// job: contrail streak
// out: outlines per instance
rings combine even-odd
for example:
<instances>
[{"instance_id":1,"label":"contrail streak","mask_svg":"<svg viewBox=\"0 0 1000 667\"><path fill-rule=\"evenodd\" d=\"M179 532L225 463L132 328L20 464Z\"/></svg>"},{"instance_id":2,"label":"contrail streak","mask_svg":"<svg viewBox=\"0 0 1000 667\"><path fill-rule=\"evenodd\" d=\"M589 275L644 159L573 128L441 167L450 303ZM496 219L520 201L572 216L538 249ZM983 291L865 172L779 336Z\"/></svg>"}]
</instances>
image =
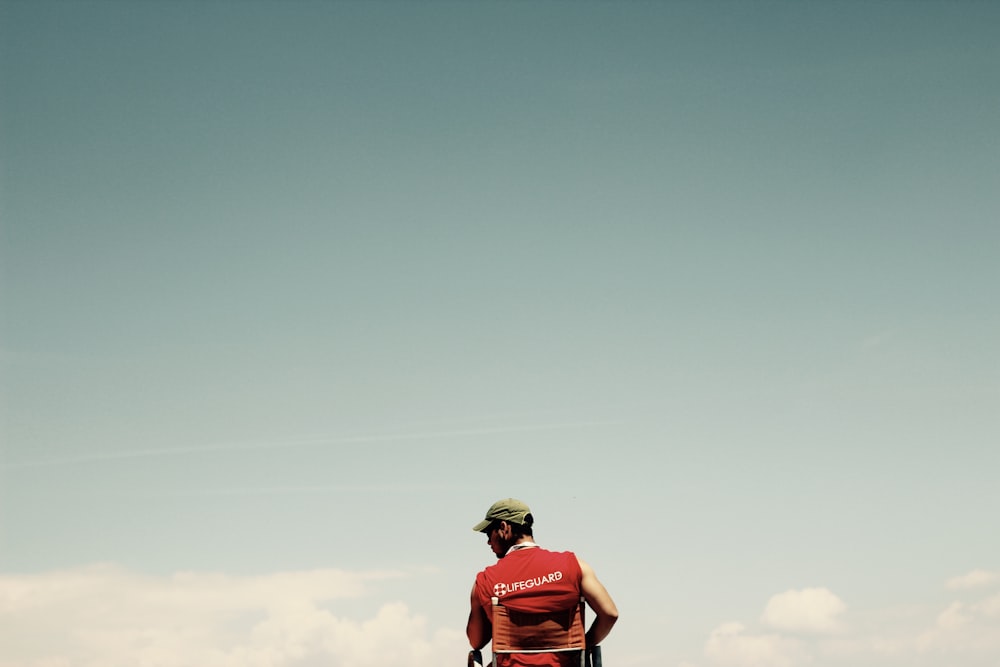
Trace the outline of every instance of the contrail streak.
<instances>
[{"instance_id":1,"label":"contrail streak","mask_svg":"<svg viewBox=\"0 0 1000 667\"><path fill-rule=\"evenodd\" d=\"M177 447L100 452L69 457L9 462L0 464L0 470L13 470L33 468L55 467L87 463L161 457L229 451L238 451L278 449L331 445L373 443L481 436L497 434L580 428L618 423L614 421L588 421L464 429L394 434L307 438L283 441L223 443Z\"/></svg>"}]
</instances>

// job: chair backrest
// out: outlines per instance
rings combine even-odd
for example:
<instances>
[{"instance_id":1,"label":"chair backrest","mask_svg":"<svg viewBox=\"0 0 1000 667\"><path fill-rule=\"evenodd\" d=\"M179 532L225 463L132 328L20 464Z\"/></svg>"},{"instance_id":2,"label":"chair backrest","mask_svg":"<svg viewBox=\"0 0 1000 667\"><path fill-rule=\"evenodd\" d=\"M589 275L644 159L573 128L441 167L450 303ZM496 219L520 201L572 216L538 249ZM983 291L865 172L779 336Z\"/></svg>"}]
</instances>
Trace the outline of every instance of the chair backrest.
<instances>
[{"instance_id":1,"label":"chair backrest","mask_svg":"<svg viewBox=\"0 0 1000 667\"><path fill-rule=\"evenodd\" d=\"M494 665L498 664L498 656L502 654L521 653L548 653L574 651L579 652L581 665L585 664L586 645L585 626L585 602L582 597L579 603L567 609L556 612L534 613L519 612L503 606L497 597L492 597L493 620L492 648Z\"/></svg>"}]
</instances>

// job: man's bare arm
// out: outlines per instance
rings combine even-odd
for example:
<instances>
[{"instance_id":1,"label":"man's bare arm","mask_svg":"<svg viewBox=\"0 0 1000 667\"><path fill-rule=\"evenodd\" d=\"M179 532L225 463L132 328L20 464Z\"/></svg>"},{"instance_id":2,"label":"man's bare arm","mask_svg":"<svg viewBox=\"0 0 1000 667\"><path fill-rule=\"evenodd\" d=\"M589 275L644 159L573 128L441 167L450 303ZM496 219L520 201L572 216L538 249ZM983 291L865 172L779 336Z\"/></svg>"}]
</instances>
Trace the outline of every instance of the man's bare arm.
<instances>
[{"instance_id":1,"label":"man's bare arm","mask_svg":"<svg viewBox=\"0 0 1000 667\"><path fill-rule=\"evenodd\" d=\"M610 595L604 586L599 580L590 565L578 558L582 574L581 587L584 598L595 614L595 618L586 635L586 642L588 647L595 646L605 639L618 619L618 610Z\"/></svg>"},{"instance_id":2,"label":"man's bare arm","mask_svg":"<svg viewBox=\"0 0 1000 667\"><path fill-rule=\"evenodd\" d=\"M491 622L479 602L474 584L470 598L470 611L467 626L467 634L470 644L473 649L481 649L489 642L492 636L492 629Z\"/></svg>"}]
</instances>

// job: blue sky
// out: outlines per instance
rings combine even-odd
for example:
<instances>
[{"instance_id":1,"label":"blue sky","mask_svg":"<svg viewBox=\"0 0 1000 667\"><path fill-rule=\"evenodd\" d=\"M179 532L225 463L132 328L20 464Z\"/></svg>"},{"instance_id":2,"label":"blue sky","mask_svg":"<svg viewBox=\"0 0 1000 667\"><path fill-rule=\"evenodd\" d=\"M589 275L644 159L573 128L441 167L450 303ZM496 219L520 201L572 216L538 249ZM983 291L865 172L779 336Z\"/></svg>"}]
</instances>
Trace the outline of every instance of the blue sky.
<instances>
[{"instance_id":1,"label":"blue sky","mask_svg":"<svg viewBox=\"0 0 1000 667\"><path fill-rule=\"evenodd\" d=\"M462 660L468 587L493 554L470 528L496 498L517 496L534 507L541 544L576 551L597 569L623 613L604 650L614 663L634 667L995 665L1000 657L1000 489L1000 310L997 306L1000 191L1000 9L989 2L768 3L5 2L0 14L0 667L155 665L376 666L403 659L418 667Z\"/></svg>"}]
</instances>

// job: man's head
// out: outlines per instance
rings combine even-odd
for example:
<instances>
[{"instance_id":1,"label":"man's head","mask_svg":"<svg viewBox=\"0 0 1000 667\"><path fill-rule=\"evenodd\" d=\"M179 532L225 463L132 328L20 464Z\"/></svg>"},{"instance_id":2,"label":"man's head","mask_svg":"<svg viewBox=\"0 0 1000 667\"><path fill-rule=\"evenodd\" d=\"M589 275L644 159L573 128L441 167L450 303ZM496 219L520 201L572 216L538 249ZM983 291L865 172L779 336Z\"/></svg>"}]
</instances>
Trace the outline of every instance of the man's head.
<instances>
[{"instance_id":1,"label":"man's head","mask_svg":"<svg viewBox=\"0 0 1000 667\"><path fill-rule=\"evenodd\" d=\"M531 538L533 519L530 509L525 503L513 498L507 498L496 502L489 508L484 519L473 527L473 531L485 533L490 546L498 558L502 558L511 546L527 538Z\"/></svg>"}]
</instances>

